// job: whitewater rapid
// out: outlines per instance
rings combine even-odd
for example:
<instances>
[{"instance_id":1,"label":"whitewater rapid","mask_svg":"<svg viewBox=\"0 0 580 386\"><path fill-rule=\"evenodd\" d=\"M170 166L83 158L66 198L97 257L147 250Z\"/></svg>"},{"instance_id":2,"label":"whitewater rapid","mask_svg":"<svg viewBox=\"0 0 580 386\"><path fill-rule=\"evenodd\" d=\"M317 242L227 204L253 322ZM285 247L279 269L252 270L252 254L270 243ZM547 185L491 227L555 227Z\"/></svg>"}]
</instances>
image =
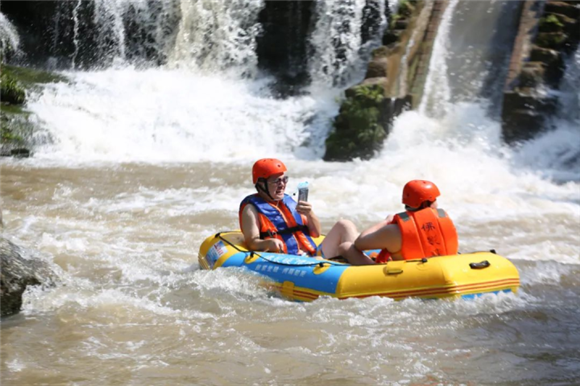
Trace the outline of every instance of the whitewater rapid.
<instances>
[{"instance_id":1,"label":"whitewater rapid","mask_svg":"<svg viewBox=\"0 0 580 386\"><path fill-rule=\"evenodd\" d=\"M563 216L571 224L580 216L578 201L580 175L575 167L567 167L554 140L573 148L578 131L572 123L563 123L556 130L518 148L510 148L502 143L500 123L488 116L488 106L485 101L461 102L447 105L445 115L439 118L430 117L424 113L409 111L398 117L380 155L369 161L357 161L343 164L321 162L325 135L330 129L331 118L338 112L339 93L312 94L277 100L268 94L268 79L247 81L213 77L175 70L157 69L138 71L132 68L124 68L85 73L65 73L72 82L49 85L28 105L51 140L37 147L35 157L27 162L32 166L61 165L68 167L130 163L176 166L187 164L231 165L242 174L234 180L241 183L254 160L263 157L279 157L289 164L294 183L301 179L311 180L313 202L320 216L329 221L340 216L353 218L367 224L400 209L400 189L410 179L421 178L436 181L443 193L441 200L457 220L459 229L476 236L477 228L491 221L541 221L543 216ZM507 246L509 252L526 258L578 262L573 243L569 248L553 251L548 243L511 249ZM228 209L234 218L238 199L246 193L247 186L226 187L223 200L213 200L206 205ZM487 247L466 239L466 248L483 248ZM497 239L488 240L486 244L495 245L502 242L500 234L494 235Z\"/></svg>"},{"instance_id":2,"label":"whitewater rapid","mask_svg":"<svg viewBox=\"0 0 580 386\"><path fill-rule=\"evenodd\" d=\"M4 234L49 263L58 273L58 286L28 288L21 314L2 320L2 381L15 384L313 384L326 383L363 384L462 383L575 384L580 377L578 329L580 293L580 221L579 116L569 113L578 103L577 69L580 62L577 53L562 89L570 106L560 113L554 129L516 147L506 147L501 138L501 124L491 112L492 100L476 97L454 99L450 85L436 115L426 110L405 112L397 118L380 154L367 161L323 162L324 142L341 103L342 87L331 87L334 77L323 78L327 87L310 88L302 95L279 100L269 91L272 78L258 72L246 79L228 71L200 71L182 66L136 67L121 61L106 69L62 72L69 81L48 85L30 95L27 107L39 128L33 158L0 160ZM196 253L205 238L217 232L238 228L238 202L253 191L250 172L255 159L276 156L288 164L290 180L287 191L292 194L300 181L309 180L311 202L326 232L339 218L349 218L361 229L401 210L401 187L412 178L433 180L442 192L439 202L456 222L462 252L494 249L515 263L523 284L517 294L492 294L470 301L439 302L410 299L398 303L386 298L338 300L324 297L310 304L288 302L260 286L259 280L236 270L200 271ZM439 49L432 66L445 59L446 49ZM454 2L446 23L464 2Z\"/></svg>"}]
</instances>

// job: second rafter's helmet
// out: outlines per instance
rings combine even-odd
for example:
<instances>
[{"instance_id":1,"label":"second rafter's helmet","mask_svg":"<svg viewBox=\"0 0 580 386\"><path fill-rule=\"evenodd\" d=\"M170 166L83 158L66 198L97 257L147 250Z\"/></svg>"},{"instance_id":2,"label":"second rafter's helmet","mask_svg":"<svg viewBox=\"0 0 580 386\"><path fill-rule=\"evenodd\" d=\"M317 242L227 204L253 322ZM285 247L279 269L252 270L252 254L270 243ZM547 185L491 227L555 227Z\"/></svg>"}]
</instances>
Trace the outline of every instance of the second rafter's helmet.
<instances>
[{"instance_id":1,"label":"second rafter's helmet","mask_svg":"<svg viewBox=\"0 0 580 386\"><path fill-rule=\"evenodd\" d=\"M430 181L422 180L412 180L405 185L403 189L402 203L410 207L415 208L419 208L423 202L427 201L434 202L439 195L440 197L440 192L436 185Z\"/></svg>"},{"instance_id":2,"label":"second rafter's helmet","mask_svg":"<svg viewBox=\"0 0 580 386\"><path fill-rule=\"evenodd\" d=\"M260 178L266 179L273 175L283 173L287 171L287 169L283 162L277 159L269 158L265 158L259 160L254 163L252 170L252 177L254 185L257 183Z\"/></svg>"}]
</instances>

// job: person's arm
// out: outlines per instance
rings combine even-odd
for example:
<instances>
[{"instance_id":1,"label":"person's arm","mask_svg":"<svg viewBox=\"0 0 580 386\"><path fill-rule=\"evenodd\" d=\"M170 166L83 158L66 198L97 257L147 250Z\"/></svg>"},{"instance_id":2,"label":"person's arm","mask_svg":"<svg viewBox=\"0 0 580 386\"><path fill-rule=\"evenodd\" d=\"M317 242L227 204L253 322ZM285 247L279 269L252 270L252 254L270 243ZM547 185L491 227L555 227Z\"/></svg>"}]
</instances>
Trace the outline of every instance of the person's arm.
<instances>
[{"instance_id":1,"label":"person's arm","mask_svg":"<svg viewBox=\"0 0 580 386\"><path fill-rule=\"evenodd\" d=\"M321 228L320 223L318 218L312 210L312 206L309 202L305 201L300 201L297 203L296 210L297 212L307 217L307 226L311 237L319 237L321 233Z\"/></svg>"},{"instance_id":2,"label":"person's arm","mask_svg":"<svg viewBox=\"0 0 580 386\"><path fill-rule=\"evenodd\" d=\"M242 213L242 232L244 236L245 242L249 250L259 251L284 252L284 245L281 240L273 238L264 240L260 238L259 221L258 213L254 206L250 204L247 204Z\"/></svg>"},{"instance_id":3,"label":"person's arm","mask_svg":"<svg viewBox=\"0 0 580 386\"><path fill-rule=\"evenodd\" d=\"M390 218L374 225L361 233L354 243L356 248L361 251L373 249L386 249L391 252L396 252L400 250L401 246L401 239L400 232L396 224L390 224Z\"/></svg>"}]
</instances>

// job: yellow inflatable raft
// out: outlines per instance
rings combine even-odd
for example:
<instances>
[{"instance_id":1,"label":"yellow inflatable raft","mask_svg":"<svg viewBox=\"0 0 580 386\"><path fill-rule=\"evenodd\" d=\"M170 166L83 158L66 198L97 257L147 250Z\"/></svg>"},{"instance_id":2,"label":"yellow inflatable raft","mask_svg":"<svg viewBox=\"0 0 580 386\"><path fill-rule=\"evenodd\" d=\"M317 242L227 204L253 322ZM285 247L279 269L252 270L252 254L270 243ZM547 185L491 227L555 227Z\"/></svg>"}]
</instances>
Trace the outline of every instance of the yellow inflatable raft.
<instances>
[{"instance_id":1,"label":"yellow inflatable raft","mask_svg":"<svg viewBox=\"0 0 580 386\"><path fill-rule=\"evenodd\" d=\"M201 269L214 269L226 267L241 267L269 278L269 282L286 298L301 301L312 301L321 296L330 296L342 299L353 297L383 296L399 300L409 297L415 297L429 299L440 298L473 297L486 293L515 292L520 284L519 275L515 266L507 259L498 255L493 251L434 257L420 260L394 261L388 263L368 266L354 266L330 260L318 260L307 257L274 253L248 251L244 245L243 236L240 231L219 233L209 237L201 245L198 258ZM323 237L314 240L319 244Z\"/></svg>"}]
</instances>

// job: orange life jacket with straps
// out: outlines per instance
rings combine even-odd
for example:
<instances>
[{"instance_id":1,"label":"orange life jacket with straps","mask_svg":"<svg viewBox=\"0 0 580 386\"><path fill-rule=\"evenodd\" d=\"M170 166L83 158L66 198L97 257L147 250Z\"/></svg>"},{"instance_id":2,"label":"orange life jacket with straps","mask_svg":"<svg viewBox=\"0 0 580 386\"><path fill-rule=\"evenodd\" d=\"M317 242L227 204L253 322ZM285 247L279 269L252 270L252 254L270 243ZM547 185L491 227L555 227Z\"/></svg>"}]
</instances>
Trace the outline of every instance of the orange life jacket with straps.
<instances>
[{"instance_id":1,"label":"orange life jacket with straps","mask_svg":"<svg viewBox=\"0 0 580 386\"><path fill-rule=\"evenodd\" d=\"M290 196L285 194L283 199L276 205L268 202L257 194L246 196L240 205L239 214L240 228L242 225L242 212L247 204L252 204L258 212L259 217L260 239L277 238L284 242L284 253L298 255L304 252L311 256L315 256L317 247L311 237L306 223L306 219L295 210L297 204Z\"/></svg>"},{"instance_id":2,"label":"orange life jacket with straps","mask_svg":"<svg viewBox=\"0 0 580 386\"><path fill-rule=\"evenodd\" d=\"M397 224L401 232L402 245L400 251L391 254L401 254L405 260L410 260L436 256L453 255L457 254L458 250L458 239L456 230L452 221L443 209L426 208L415 212L408 211L397 214L394 218L391 224ZM386 250L382 250L376 260L376 263L386 263L391 253Z\"/></svg>"}]
</instances>

